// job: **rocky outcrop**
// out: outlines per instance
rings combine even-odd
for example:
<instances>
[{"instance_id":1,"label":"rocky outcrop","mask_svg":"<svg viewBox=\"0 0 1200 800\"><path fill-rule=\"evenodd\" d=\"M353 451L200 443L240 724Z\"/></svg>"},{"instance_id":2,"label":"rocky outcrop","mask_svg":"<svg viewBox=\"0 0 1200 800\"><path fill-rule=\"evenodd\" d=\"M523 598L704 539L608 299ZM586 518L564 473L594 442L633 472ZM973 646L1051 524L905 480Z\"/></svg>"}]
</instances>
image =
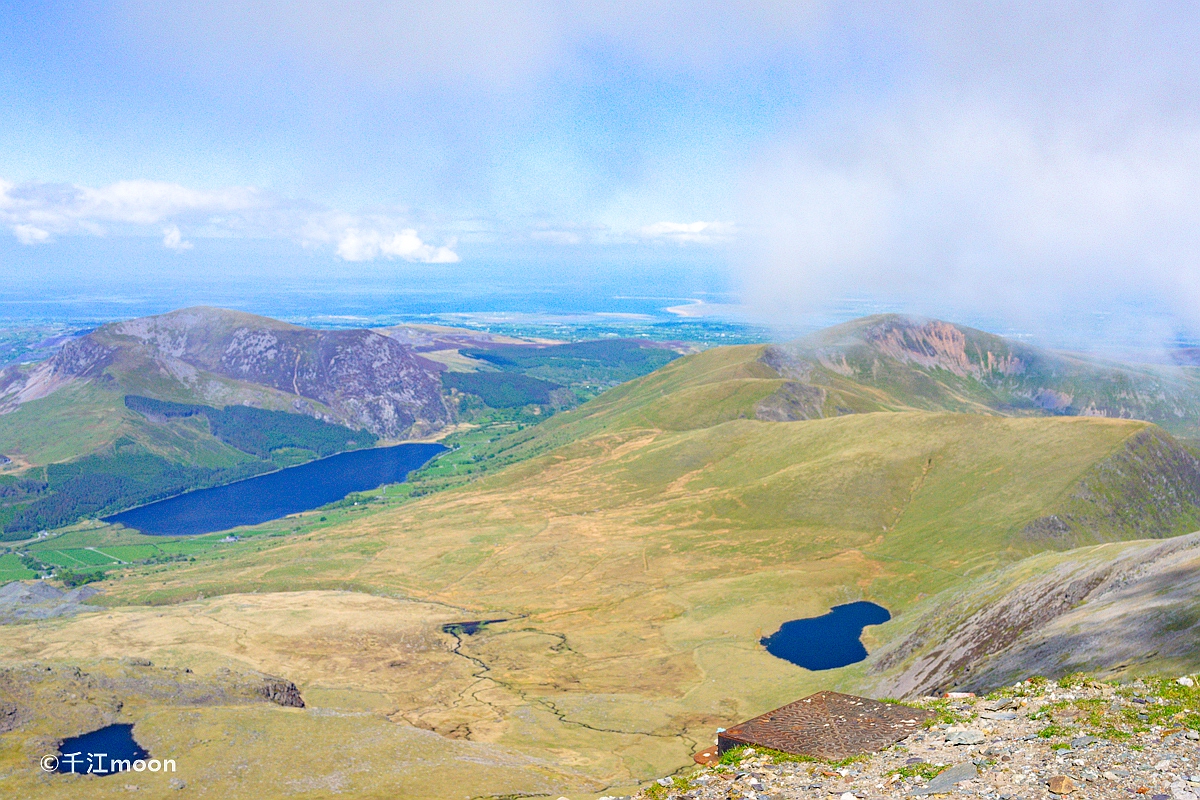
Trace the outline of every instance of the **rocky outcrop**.
<instances>
[{"instance_id":1,"label":"rocky outcrop","mask_svg":"<svg viewBox=\"0 0 1200 800\"><path fill-rule=\"evenodd\" d=\"M779 757L772 751L754 747L730 751L719 765L709 746L694 755L700 770L680 770L635 793L631 800L727 800L732 797L792 800L841 797L905 800L916 797L1057 798L1157 798L1161 800L1198 800L1200 773L1191 765L1200 735L1183 721L1195 714L1194 675L1175 678L1138 680L1116 685L1088 679L1070 680L1064 687L1037 677L1005 687L1003 698L987 699L971 696L917 699L906 705L937 713L942 720L904 738L897 746L875 751L861 747L854 758L840 763ZM831 719L834 737L855 741L851 727ZM1171 720L1163 707L1184 708Z\"/></svg>"},{"instance_id":2,"label":"rocky outcrop","mask_svg":"<svg viewBox=\"0 0 1200 800\"><path fill-rule=\"evenodd\" d=\"M266 679L259 691L264 698L284 707L304 708L305 704L296 685L292 682L279 679Z\"/></svg>"},{"instance_id":3,"label":"rocky outcrop","mask_svg":"<svg viewBox=\"0 0 1200 800\"><path fill-rule=\"evenodd\" d=\"M334 412L336 421L394 439L414 429L419 433L437 429L448 421L449 413L442 401L437 366L416 355L410 346L369 330L312 330L259 317L216 309L190 309L162 316L133 320L102 328L96 335L139 342L156 361L181 362L197 370L263 386L322 404ZM301 401L293 406L303 413L311 407Z\"/></svg>"},{"instance_id":4,"label":"rocky outcrop","mask_svg":"<svg viewBox=\"0 0 1200 800\"><path fill-rule=\"evenodd\" d=\"M827 395L823 388L793 381L789 381L773 394L759 402L755 409L755 418L765 421L786 421L818 419L824 416L824 407Z\"/></svg>"},{"instance_id":5,"label":"rocky outcrop","mask_svg":"<svg viewBox=\"0 0 1200 800\"><path fill-rule=\"evenodd\" d=\"M45 397L73 381L103 378L105 368L113 361L116 350L88 337L84 337L67 340L55 355L24 373L16 366L9 367L0 374L0 414L12 412L22 404Z\"/></svg>"},{"instance_id":6,"label":"rocky outcrop","mask_svg":"<svg viewBox=\"0 0 1200 800\"><path fill-rule=\"evenodd\" d=\"M54 376L87 378L99 376L112 361L116 353L115 348L105 345L89 335L66 341L58 352L47 361Z\"/></svg>"},{"instance_id":7,"label":"rocky outcrop","mask_svg":"<svg viewBox=\"0 0 1200 800\"><path fill-rule=\"evenodd\" d=\"M765 347L760 361L788 380L825 390L825 415L879 411L921 410L1016 415L1054 415L1138 419L1154 422L1179 436L1200 437L1200 378L1193 372L1162 366L1114 363L1097 358L1046 350L964 326L891 314L868 317L829 328L785 345ZM795 409L796 400L778 397L765 405L761 419L800 419L810 412Z\"/></svg>"},{"instance_id":8,"label":"rocky outcrop","mask_svg":"<svg viewBox=\"0 0 1200 800\"><path fill-rule=\"evenodd\" d=\"M129 708L151 703L173 708L249 705L268 702L291 708L304 708L305 704L295 684L285 679L252 671L243 672L222 668L210 674L197 674L189 667L157 665L145 658L129 657L118 660L106 659L90 663L85 667L59 663L9 662L0 667L0 733L36 725L50 717L61 723L64 715L74 721L67 726L86 731L119 721Z\"/></svg>"}]
</instances>

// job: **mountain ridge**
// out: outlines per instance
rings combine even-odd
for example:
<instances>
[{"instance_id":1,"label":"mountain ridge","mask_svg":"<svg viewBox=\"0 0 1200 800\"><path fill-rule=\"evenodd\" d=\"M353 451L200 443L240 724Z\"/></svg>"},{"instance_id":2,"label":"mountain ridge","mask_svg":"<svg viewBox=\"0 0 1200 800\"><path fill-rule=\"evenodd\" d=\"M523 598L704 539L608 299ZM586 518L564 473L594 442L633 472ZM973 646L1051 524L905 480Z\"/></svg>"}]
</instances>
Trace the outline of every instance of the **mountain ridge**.
<instances>
[{"instance_id":1,"label":"mountain ridge","mask_svg":"<svg viewBox=\"0 0 1200 800\"><path fill-rule=\"evenodd\" d=\"M762 419L803 419L873 410L940 410L1009 415L1092 416L1148 420L1178 435L1200 438L1200 373L1192 367L1124 364L1044 349L953 323L892 314L868 317L837 325L783 345L767 345L761 360L789 382L758 410Z\"/></svg>"},{"instance_id":2,"label":"mountain ridge","mask_svg":"<svg viewBox=\"0 0 1200 800\"><path fill-rule=\"evenodd\" d=\"M68 342L53 356L24 375L12 367L0 379L0 411L14 411L19 405L48 396L71 382L92 381L109 390L212 405L243 404L276 407L367 430L386 439L430 432L446 425L451 417L440 396L439 366L415 354L409 346L371 330L314 330L240 312L201 307L108 324Z\"/></svg>"}]
</instances>

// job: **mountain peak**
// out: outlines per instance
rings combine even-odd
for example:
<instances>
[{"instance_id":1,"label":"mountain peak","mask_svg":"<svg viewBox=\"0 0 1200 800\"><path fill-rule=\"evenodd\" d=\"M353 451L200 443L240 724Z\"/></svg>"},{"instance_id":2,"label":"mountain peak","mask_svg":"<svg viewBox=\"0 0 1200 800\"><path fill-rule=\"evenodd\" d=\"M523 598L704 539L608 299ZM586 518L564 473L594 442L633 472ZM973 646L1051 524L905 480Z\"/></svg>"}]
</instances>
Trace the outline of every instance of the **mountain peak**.
<instances>
[{"instance_id":1,"label":"mountain peak","mask_svg":"<svg viewBox=\"0 0 1200 800\"><path fill-rule=\"evenodd\" d=\"M880 314L857 319L825 330L794 343L794 348L800 352L809 352L823 362L844 364L867 357L888 359L917 365L926 369L944 369L960 377L981 377L987 374L1020 375L1039 354L1036 350L988 333L946 321L895 314Z\"/></svg>"}]
</instances>

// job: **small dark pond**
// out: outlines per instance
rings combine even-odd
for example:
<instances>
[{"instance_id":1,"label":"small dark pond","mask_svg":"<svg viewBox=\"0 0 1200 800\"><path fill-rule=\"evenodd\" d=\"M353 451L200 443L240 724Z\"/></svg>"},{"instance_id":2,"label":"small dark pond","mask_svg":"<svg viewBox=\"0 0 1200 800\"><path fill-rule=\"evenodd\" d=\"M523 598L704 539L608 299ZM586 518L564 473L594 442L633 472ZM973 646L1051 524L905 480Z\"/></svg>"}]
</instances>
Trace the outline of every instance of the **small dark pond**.
<instances>
[{"instance_id":1,"label":"small dark pond","mask_svg":"<svg viewBox=\"0 0 1200 800\"><path fill-rule=\"evenodd\" d=\"M149 535L198 535L246 525L253 525L322 506L342 499L352 492L374 489L385 484L403 482L409 473L447 449L439 444L405 444L393 446L350 451L223 486L193 491L106 517L104 522L119 523Z\"/></svg>"},{"instance_id":2,"label":"small dark pond","mask_svg":"<svg viewBox=\"0 0 1200 800\"><path fill-rule=\"evenodd\" d=\"M881 624L891 619L890 613L883 607L866 600L833 607L828 614L785 622L777 632L760 640L770 654L810 670L823 670L841 667L864 660L868 654L860 639L864 626Z\"/></svg>"},{"instance_id":3,"label":"small dark pond","mask_svg":"<svg viewBox=\"0 0 1200 800\"><path fill-rule=\"evenodd\" d=\"M154 771L161 771L162 763L156 760L148 765L149 753L137 743L132 734L133 724L114 724L79 736L65 739L59 749L57 768L49 771L64 773L103 775L132 770L143 771L149 767ZM141 769L135 769L134 762L142 761ZM51 765L43 760L43 769Z\"/></svg>"},{"instance_id":4,"label":"small dark pond","mask_svg":"<svg viewBox=\"0 0 1200 800\"><path fill-rule=\"evenodd\" d=\"M441 628L443 632L456 636L463 635L474 635L487 625L497 623L509 621L509 617L500 619L478 620L443 624Z\"/></svg>"}]
</instances>

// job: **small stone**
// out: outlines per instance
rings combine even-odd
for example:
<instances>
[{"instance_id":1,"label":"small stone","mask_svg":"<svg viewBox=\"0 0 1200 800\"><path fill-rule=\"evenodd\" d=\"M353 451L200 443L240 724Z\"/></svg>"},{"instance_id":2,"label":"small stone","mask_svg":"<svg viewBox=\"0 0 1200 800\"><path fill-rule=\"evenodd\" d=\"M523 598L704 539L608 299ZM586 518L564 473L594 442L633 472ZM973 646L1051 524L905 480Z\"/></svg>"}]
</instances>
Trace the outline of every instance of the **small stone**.
<instances>
[{"instance_id":1,"label":"small stone","mask_svg":"<svg viewBox=\"0 0 1200 800\"><path fill-rule=\"evenodd\" d=\"M972 780L978 776L978 771L974 763L966 762L954 766L938 774L924 787L913 792L914 795L923 795L947 793L957 784L966 781Z\"/></svg>"},{"instance_id":2,"label":"small stone","mask_svg":"<svg viewBox=\"0 0 1200 800\"><path fill-rule=\"evenodd\" d=\"M981 731L969 729L962 729L948 731L945 738L947 744L958 746L971 746L981 744L985 741L985 736Z\"/></svg>"},{"instance_id":3,"label":"small stone","mask_svg":"<svg viewBox=\"0 0 1200 800\"><path fill-rule=\"evenodd\" d=\"M1055 775L1049 779L1047 783L1049 791L1054 794L1063 795L1071 793L1077 788L1075 782L1069 777L1065 775Z\"/></svg>"},{"instance_id":4,"label":"small stone","mask_svg":"<svg viewBox=\"0 0 1200 800\"><path fill-rule=\"evenodd\" d=\"M1172 800L1200 800L1200 795L1197 794L1196 790L1180 779L1172 783L1170 787Z\"/></svg>"}]
</instances>

